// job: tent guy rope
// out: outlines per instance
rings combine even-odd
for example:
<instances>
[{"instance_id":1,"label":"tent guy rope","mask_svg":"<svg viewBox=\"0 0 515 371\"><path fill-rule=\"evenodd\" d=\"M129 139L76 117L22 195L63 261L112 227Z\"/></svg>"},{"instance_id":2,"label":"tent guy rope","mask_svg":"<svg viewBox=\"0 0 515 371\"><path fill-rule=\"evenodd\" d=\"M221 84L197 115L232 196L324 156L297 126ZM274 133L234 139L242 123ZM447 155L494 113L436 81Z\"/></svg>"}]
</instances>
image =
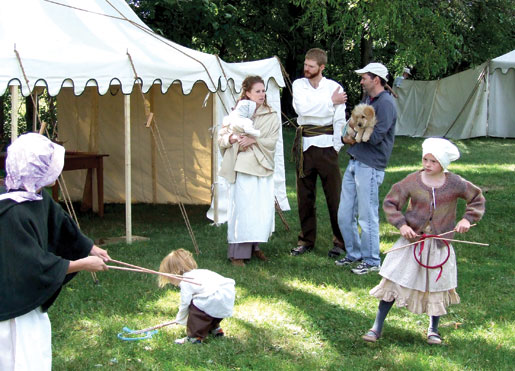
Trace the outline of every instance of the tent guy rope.
<instances>
[{"instance_id":1,"label":"tent guy rope","mask_svg":"<svg viewBox=\"0 0 515 371\"><path fill-rule=\"evenodd\" d=\"M154 141L157 145L157 149L162 159L167 164L166 169L172 185L173 191L176 197L178 205L186 225L189 234L197 254L201 252L200 251L184 204L180 199L178 185L173 173L173 168L166 152L166 148L165 146L154 116L150 109L150 104L144 94L140 86L140 91L144 105L144 108L147 119L146 127L150 128ZM130 53L127 50L127 55L135 76L135 80L139 79L137 72Z\"/></svg>"}]
</instances>

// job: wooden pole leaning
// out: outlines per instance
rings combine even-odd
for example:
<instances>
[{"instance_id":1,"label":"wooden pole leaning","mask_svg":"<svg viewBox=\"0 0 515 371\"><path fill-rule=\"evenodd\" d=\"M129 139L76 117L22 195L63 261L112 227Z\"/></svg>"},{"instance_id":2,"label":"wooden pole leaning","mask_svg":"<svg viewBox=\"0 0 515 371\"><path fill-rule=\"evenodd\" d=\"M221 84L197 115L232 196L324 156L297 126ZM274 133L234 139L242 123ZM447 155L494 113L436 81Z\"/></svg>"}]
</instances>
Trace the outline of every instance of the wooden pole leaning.
<instances>
[{"instance_id":1,"label":"wooden pole leaning","mask_svg":"<svg viewBox=\"0 0 515 371\"><path fill-rule=\"evenodd\" d=\"M275 208L282 222L285 227L286 231L290 231L290 228L285 218L281 208L277 199L277 197L275 197Z\"/></svg>"}]
</instances>

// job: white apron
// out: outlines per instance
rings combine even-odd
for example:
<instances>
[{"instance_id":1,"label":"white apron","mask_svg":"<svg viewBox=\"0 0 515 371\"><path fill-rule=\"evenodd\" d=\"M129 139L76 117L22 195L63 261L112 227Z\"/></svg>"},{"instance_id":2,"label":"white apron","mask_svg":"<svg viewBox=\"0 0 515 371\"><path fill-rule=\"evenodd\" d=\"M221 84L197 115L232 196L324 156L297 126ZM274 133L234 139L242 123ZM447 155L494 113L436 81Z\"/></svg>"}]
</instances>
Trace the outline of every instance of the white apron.
<instances>
[{"instance_id":1,"label":"white apron","mask_svg":"<svg viewBox=\"0 0 515 371\"><path fill-rule=\"evenodd\" d=\"M30 371L34 370L43 371L51 370L52 361L51 340L51 325L47 313L43 313L40 308L37 308L28 313L18 317L0 322L0 370L5 371Z\"/></svg>"}]
</instances>

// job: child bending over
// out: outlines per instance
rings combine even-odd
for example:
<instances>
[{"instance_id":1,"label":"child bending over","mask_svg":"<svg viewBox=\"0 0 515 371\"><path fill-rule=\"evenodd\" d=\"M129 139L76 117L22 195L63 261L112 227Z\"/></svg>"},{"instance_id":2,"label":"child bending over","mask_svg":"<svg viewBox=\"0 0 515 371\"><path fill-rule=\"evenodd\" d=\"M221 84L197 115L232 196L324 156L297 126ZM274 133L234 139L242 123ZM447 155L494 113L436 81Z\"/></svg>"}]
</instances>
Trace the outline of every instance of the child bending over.
<instances>
[{"instance_id":1,"label":"child bending over","mask_svg":"<svg viewBox=\"0 0 515 371\"><path fill-rule=\"evenodd\" d=\"M169 283L180 287L181 299L176 319L177 324L187 325L187 336L176 340L175 343L182 344L188 342L200 344L210 333L216 337L224 336L224 332L219 325L223 318L231 317L233 311L235 296L235 281L205 269L197 269L197 265L191 253L183 249L178 249L167 255L162 261L159 268L159 272L181 275L200 285L162 276L159 277L159 286L163 287Z\"/></svg>"},{"instance_id":2,"label":"child bending over","mask_svg":"<svg viewBox=\"0 0 515 371\"><path fill-rule=\"evenodd\" d=\"M383 206L388 222L398 228L402 237L397 241L392 249L408 244L422 235L437 235L451 230L461 233L467 232L471 224L481 219L485 210L485 200L480 189L473 184L457 175L446 171L449 163L459 158L459 151L450 141L438 138L428 138L422 144L423 154L422 163L423 169L409 175L401 181L393 185L383 202ZM369 293L380 300L379 307L373 327L363 337L364 341L375 342L381 335L384 321L395 300L398 307L404 307L416 314L426 313L431 317L426 341L430 344L440 344L442 340L438 332L438 324L440 316L446 314L446 307L451 304L458 304L460 299L456 291L457 283L457 271L455 254L451 245L447 246L443 241L430 238L426 238L424 242L399 249L387 254L379 274L384 278ZM456 208L458 197L466 200L466 210L461 220L456 225ZM453 232L443 236L452 240ZM408 204L406 212L402 213L403 207Z\"/></svg>"}]
</instances>

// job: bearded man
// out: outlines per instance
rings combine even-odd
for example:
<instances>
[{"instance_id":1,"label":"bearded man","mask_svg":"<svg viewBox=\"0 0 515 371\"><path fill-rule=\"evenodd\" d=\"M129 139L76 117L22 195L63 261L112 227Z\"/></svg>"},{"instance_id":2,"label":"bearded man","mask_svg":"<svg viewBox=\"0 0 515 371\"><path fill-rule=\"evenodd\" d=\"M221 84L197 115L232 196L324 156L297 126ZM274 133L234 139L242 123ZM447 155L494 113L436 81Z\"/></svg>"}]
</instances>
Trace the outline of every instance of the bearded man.
<instances>
[{"instance_id":1,"label":"bearded man","mask_svg":"<svg viewBox=\"0 0 515 371\"><path fill-rule=\"evenodd\" d=\"M338 163L338 153L343 145L341 138L342 129L345 123L345 103L348 97L340 84L324 77L322 73L327 63L327 53L319 48L313 48L306 52L304 66L304 78L299 78L293 82L293 106L298 116L297 120L298 126L293 149L296 166L297 199L301 231L298 236L297 246L291 250L291 254L296 256L312 250L315 246L316 236L316 179L320 177L328 208L333 235L332 239L333 243L329 252L329 257L336 257L343 253L345 248L342 236L338 224L337 216L341 183L341 175Z\"/></svg>"}]
</instances>

